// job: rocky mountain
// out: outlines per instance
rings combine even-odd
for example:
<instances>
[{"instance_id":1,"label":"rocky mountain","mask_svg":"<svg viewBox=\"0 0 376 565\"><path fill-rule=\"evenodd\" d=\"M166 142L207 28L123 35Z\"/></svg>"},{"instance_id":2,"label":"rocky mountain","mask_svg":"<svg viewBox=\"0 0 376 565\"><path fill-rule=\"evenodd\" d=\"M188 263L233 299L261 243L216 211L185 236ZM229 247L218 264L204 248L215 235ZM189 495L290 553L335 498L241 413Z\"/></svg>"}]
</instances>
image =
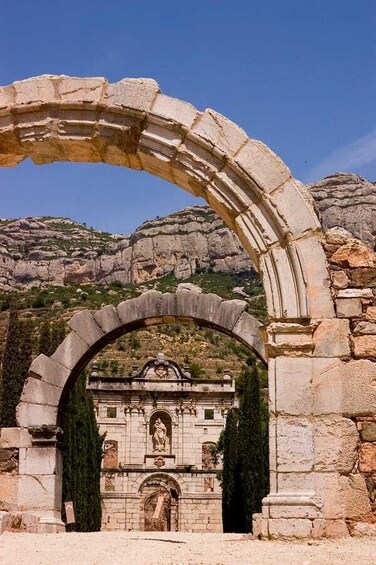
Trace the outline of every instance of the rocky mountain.
<instances>
[{"instance_id":1,"label":"rocky mountain","mask_svg":"<svg viewBox=\"0 0 376 565\"><path fill-rule=\"evenodd\" d=\"M251 269L251 262L241 246L236 236L210 208L203 206L186 208L174 214L145 222L130 236L115 235L98 231L66 218L31 218L12 220L0 220L0 289L6 290L36 286L46 287L52 285L119 282L137 284L172 274L178 279L184 279L196 273L209 270L216 272L240 272Z\"/></svg>"},{"instance_id":2,"label":"rocky mountain","mask_svg":"<svg viewBox=\"0 0 376 565\"><path fill-rule=\"evenodd\" d=\"M0 220L0 290L25 289L37 286L42 287L76 284L80 285L90 283L110 284L115 282L138 285L170 274L179 280L203 272L228 273L238 273L252 270L252 266L237 237L208 206L194 206L164 217L146 221L131 236L115 235L99 231L65 218L53 218L45 217L10 220ZM376 186L356 174L338 173L309 186L319 215L325 229L340 226L374 247L376 235Z\"/></svg>"},{"instance_id":3,"label":"rocky mountain","mask_svg":"<svg viewBox=\"0 0 376 565\"><path fill-rule=\"evenodd\" d=\"M309 188L315 201L315 205L324 227L327 229L338 226L344 228L355 237L374 247L376 242L376 186L359 175L350 173L336 173L310 185Z\"/></svg>"}]
</instances>

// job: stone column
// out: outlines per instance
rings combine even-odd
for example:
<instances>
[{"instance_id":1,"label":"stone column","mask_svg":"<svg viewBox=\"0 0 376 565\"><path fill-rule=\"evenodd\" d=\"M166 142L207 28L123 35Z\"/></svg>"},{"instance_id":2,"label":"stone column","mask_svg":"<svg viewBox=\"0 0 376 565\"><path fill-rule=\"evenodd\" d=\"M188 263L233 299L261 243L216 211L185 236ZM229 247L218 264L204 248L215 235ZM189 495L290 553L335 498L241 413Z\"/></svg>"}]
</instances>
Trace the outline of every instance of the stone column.
<instances>
[{"instance_id":1,"label":"stone column","mask_svg":"<svg viewBox=\"0 0 376 565\"><path fill-rule=\"evenodd\" d=\"M367 495L365 486L355 472L358 436L355 424L346 414L353 414L355 385L351 384L351 357L349 321L341 319L323 319L304 324L292 323L273 323L268 328L270 415L270 468L271 484L270 493L263 501L262 519L256 518L256 533L269 538L335 537L348 535L347 520L357 513L368 516ZM347 405L348 389L352 390L350 409Z\"/></svg>"},{"instance_id":2,"label":"stone column","mask_svg":"<svg viewBox=\"0 0 376 565\"><path fill-rule=\"evenodd\" d=\"M29 428L32 438L31 447L20 447L19 486L19 493L18 498L20 506L27 508L30 513L35 513L39 518L38 533L57 533L65 530L65 525L61 519L62 489L62 459L60 447L61 429L55 426L41 426Z\"/></svg>"},{"instance_id":3,"label":"stone column","mask_svg":"<svg viewBox=\"0 0 376 565\"><path fill-rule=\"evenodd\" d=\"M290 538L321 537L324 531L323 502L317 495L315 476L315 448L317 416L315 408L314 381L315 361L313 357L315 346L313 340L313 336L318 324L274 323L268 327L269 342L268 349L270 357L269 368L269 400L270 492L263 502L261 534L265 537L274 538Z\"/></svg>"}]
</instances>

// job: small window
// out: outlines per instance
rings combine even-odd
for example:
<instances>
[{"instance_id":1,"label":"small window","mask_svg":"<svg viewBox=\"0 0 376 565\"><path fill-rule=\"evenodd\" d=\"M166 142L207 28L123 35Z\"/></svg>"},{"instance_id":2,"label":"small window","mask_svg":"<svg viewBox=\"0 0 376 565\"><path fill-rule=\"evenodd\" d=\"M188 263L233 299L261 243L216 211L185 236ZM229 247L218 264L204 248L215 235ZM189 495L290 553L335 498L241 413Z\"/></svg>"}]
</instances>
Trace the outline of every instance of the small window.
<instances>
[{"instance_id":1,"label":"small window","mask_svg":"<svg viewBox=\"0 0 376 565\"><path fill-rule=\"evenodd\" d=\"M107 407L107 418L116 418L117 416L117 411L116 407Z\"/></svg>"},{"instance_id":2,"label":"small window","mask_svg":"<svg viewBox=\"0 0 376 565\"><path fill-rule=\"evenodd\" d=\"M204 419L207 420L214 420L214 409L205 409L204 412Z\"/></svg>"}]
</instances>

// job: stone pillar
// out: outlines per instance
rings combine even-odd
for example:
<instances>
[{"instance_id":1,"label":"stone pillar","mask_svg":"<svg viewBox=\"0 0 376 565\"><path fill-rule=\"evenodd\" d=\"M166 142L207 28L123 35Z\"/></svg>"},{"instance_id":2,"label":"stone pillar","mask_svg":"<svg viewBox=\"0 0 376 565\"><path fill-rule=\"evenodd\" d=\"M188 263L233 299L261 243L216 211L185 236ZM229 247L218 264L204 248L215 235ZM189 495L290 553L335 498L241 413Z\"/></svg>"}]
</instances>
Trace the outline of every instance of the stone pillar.
<instances>
[{"instance_id":1,"label":"stone pillar","mask_svg":"<svg viewBox=\"0 0 376 565\"><path fill-rule=\"evenodd\" d=\"M38 533L57 533L65 530L65 525L61 519L62 489L62 460L60 447L61 429L55 426L39 426L28 429L32 437L31 446L25 447L20 447L19 478L19 490L18 497L19 505L39 517Z\"/></svg>"}]
</instances>

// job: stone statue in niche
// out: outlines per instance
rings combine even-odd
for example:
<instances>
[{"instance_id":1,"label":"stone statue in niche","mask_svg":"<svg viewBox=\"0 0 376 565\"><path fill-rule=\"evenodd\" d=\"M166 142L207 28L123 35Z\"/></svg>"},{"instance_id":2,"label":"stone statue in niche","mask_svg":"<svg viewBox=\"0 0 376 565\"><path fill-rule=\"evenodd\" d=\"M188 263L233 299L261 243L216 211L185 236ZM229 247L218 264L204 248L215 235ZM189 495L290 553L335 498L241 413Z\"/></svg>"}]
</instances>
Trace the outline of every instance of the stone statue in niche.
<instances>
[{"instance_id":1,"label":"stone statue in niche","mask_svg":"<svg viewBox=\"0 0 376 565\"><path fill-rule=\"evenodd\" d=\"M160 418L158 417L155 421L153 428L153 452L166 452L168 447L169 440L167 436L167 431L166 427Z\"/></svg>"}]
</instances>

